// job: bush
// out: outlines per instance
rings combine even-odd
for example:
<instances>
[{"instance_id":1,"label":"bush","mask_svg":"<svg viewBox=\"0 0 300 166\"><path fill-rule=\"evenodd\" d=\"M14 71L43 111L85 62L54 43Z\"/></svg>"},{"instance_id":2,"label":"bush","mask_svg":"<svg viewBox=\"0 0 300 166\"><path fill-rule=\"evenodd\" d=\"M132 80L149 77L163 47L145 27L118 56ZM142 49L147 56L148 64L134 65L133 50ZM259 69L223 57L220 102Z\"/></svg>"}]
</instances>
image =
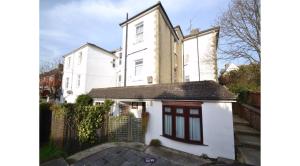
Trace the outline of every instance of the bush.
<instances>
[{"instance_id":1,"label":"bush","mask_svg":"<svg viewBox=\"0 0 300 166\"><path fill-rule=\"evenodd\" d=\"M161 144L160 140L156 139L152 139L150 142L150 146L161 146Z\"/></svg>"},{"instance_id":2,"label":"bush","mask_svg":"<svg viewBox=\"0 0 300 166\"><path fill-rule=\"evenodd\" d=\"M76 105L84 106L88 106L93 104L93 99L88 95L86 95L82 94L84 95L79 95L76 100Z\"/></svg>"}]
</instances>

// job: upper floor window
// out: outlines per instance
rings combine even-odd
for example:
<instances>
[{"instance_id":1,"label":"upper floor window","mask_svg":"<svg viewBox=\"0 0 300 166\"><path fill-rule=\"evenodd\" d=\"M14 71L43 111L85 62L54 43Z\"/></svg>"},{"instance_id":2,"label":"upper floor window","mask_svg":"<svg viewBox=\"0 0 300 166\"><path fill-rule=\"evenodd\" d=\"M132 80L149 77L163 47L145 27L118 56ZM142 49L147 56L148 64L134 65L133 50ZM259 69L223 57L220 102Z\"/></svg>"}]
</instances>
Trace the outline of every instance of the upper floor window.
<instances>
[{"instance_id":1,"label":"upper floor window","mask_svg":"<svg viewBox=\"0 0 300 166\"><path fill-rule=\"evenodd\" d=\"M138 59L140 60L136 60L135 63L135 76L140 76L142 71L143 65L143 59Z\"/></svg>"},{"instance_id":2,"label":"upper floor window","mask_svg":"<svg viewBox=\"0 0 300 166\"><path fill-rule=\"evenodd\" d=\"M81 64L82 58L82 52L80 52L78 56L78 65Z\"/></svg>"},{"instance_id":3,"label":"upper floor window","mask_svg":"<svg viewBox=\"0 0 300 166\"><path fill-rule=\"evenodd\" d=\"M143 40L143 22L142 22L136 25L136 42L142 42Z\"/></svg>"},{"instance_id":4,"label":"upper floor window","mask_svg":"<svg viewBox=\"0 0 300 166\"><path fill-rule=\"evenodd\" d=\"M121 82L121 75L119 75L118 78L118 82Z\"/></svg>"},{"instance_id":5,"label":"upper floor window","mask_svg":"<svg viewBox=\"0 0 300 166\"><path fill-rule=\"evenodd\" d=\"M122 53L120 53L119 56L119 65L123 64L122 63Z\"/></svg>"},{"instance_id":6,"label":"upper floor window","mask_svg":"<svg viewBox=\"0 0 300 166\"><path fill-rule=\"evenodd\" d=\"M77 78L77 87L80 87L80 75L78 75Z\"/></svg>"},{"instance_id":7,"label":"upper floor window","mask_svg":"<svg viewBox=\"0 0 300 166\"><path fill-rule=\"evenodd\" d=\"M115 66L115 59L113 59L112 64L113 69Z\"/></svg>"},{"instance_id":8,"label":"upper floor window","mask_svg":"<svg viewBox=\"0 0 300 166\"><path fill-rule=\"evenodd\" d=\"M69 78L67 76L66 80L66 84L65 87L68 88L69 86Z\"/></svg>"},{"instance_id":9,"label":"upper floor window","mask_svg":"<svg viewBox=\"0 0 300 166\"><path fill-rule=\"evenodd\" d=\"M71 57L68 57L67 60L67 65L69 69L71 66Z\"/></svg>"}]
</instances>

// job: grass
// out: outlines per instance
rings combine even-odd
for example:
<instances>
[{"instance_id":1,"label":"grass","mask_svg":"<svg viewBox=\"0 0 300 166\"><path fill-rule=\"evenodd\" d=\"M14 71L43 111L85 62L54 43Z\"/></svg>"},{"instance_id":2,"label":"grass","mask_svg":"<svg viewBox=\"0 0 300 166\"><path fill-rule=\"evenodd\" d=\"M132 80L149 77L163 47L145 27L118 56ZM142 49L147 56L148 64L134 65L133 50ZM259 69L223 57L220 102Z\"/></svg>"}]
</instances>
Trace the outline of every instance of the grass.
<instances>
[{"instance_id":1,"label":"grass","mask_svg":"<svg viewBox=\"0 0 300 166\"><path fill-rule=\"evenodd\" d=\"M50 143L43 145L40 149L40 163L42 163L49 160L61 157L65 157L67 156L66 152L65 152L61 149L57 147L52 143Z\"/></svg>"}]
</instances>

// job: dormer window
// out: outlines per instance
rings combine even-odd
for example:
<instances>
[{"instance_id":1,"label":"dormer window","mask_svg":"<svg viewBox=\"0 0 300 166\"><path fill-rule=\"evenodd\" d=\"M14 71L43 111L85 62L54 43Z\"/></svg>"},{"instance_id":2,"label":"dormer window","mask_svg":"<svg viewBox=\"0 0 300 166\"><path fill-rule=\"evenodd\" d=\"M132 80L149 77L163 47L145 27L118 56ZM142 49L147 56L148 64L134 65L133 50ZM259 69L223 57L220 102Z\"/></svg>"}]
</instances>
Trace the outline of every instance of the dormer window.
<instances>
[{"instance_id":1,"label":"dormer window","mask_svg":"<svg viewBox=\"0 0 300 166\"><path fill-rule=\"evenodd\" d=\"M143 41L143 22L142 22L136 25L136 42L138 43Z\"/></svg>"}]
</instances>

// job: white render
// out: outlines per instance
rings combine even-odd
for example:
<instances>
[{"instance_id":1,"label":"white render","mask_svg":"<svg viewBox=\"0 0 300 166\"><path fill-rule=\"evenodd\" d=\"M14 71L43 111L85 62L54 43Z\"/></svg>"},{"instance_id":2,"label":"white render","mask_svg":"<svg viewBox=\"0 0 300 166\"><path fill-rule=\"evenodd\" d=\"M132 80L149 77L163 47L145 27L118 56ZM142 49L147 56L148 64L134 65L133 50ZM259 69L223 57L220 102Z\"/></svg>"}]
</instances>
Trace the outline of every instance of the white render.
<instances>
[{"instance_id":1,"label":"white render","mask_svg":"<svg viewBox=\"0 0 300 166\"><path fill-rule=\"evenodd\" d=\"M97 88L114 87L116 82L115 81L115 70L112 65L112 61L116 58L113 54L109 53L90 44L86 44L75 51L68 54L64 57L64 64L62 86L63 94L63 98L69 103L74 103L78 95L86 94L93 88ZM82 59L79 65L79 57L81 52L82 54ZM67 78L69 78L69 82L68 89L66 86L67 82ZM79 74L80 76L80 84L78 88L78 86ZM70 57L71 59L70 68L68 62ZM68 95L67 91L71 91L72 93Z\"/></svg>"},{"instance_id":2,"label":"white render","mask_svg":"<svg viewBox=\"0 0 300 166\"><path fill-rule=\"evenodd\" d=\"M217 81L217 77L216 54L216 41L217 39L216 32L211 32L213 33L206 33L197 37L190 38L186 39L185 40L183 44L184 60L184 79L189 76L189 81L197 81L210 80ZM198 50L199 56L198 58L197 51L197 39L198 41ZM199 67L200 69L200 80L199 77Z\"/></svg>"},{"instance_id":3,"label":"white render","mask_svg":"<svg viewBox=\"0 0 300 166\"><path fill-rule=\"evenodd\" d=\"M196 155L200 155L205 154L212 158L222 157L235 160L234 141L233 120L231 102L204 102L202 106L203 133L203 143L206 145L198 145L185 143L176 141L162 136L162 101L152 101L146 103L146 111L149 112L149 119L148 123L147 132L145 136L145 143L148 145L152 139L159 139L163 146L169 147L177 150L189 153Z\"/></svg>"},{"instance_id":4,"label":"white render","mask_svg":"<svg viewBox=\"0 0 300 166\"><path fill-rule=\"evenodd\" d=\"M134 85L147 85L147 76L151 76L154 77L155 73L155 47L156 49L155 40L155 33L156 35L155 28L155 24L156 14L157 10L154 10L145 15L141 17L136 19L128 24L128 29L127 52L127 69L126 84L127 86ZM136 36L136 25L143 22L143 37L142 41L137 41ZM142 72L141 76L135 76L135 61L141 59L143 60ZM123 33L122 48L122 54L125 55L126 31L126 26L123 26L122 29ZM124 64L121 69L122 79L122 85L124 85ZM125 56L122 60L122 64L126 63L125 62ZM155 81L154 79L154 83L158 83Z\"/></svg>"},{"instance_id":5,"label":"white render","mask_svg":"<svg viewBox=\"0 0 300 166\"><path fill-rule=\"evenodd\" d=\"M113 116L119 116L120 111L119 106L120 102L126 102L130 101L135 102L146 102L146 110L149 114L149 119L147 127L147 131L145 135L145 144L148 145L152 139L159 139L163 146L167 147L188 153L200 156L205 154L212 158L222 157L235 160L234 139L233 119L232 112L232 103L229 101L203 101L202 108L203 134L203 145L198 145L181 142L167 138L162 136L163 133L162 128L162 102L159 100L144 100L128 99L124 100L118 99L114 101L111 112ZM141 109L140 105L137 110L133 109L129 110L135 115L136 119L141 117ZM103 102L105 99L94 99L94 102Z\"/></svg>"}]
</instances>

